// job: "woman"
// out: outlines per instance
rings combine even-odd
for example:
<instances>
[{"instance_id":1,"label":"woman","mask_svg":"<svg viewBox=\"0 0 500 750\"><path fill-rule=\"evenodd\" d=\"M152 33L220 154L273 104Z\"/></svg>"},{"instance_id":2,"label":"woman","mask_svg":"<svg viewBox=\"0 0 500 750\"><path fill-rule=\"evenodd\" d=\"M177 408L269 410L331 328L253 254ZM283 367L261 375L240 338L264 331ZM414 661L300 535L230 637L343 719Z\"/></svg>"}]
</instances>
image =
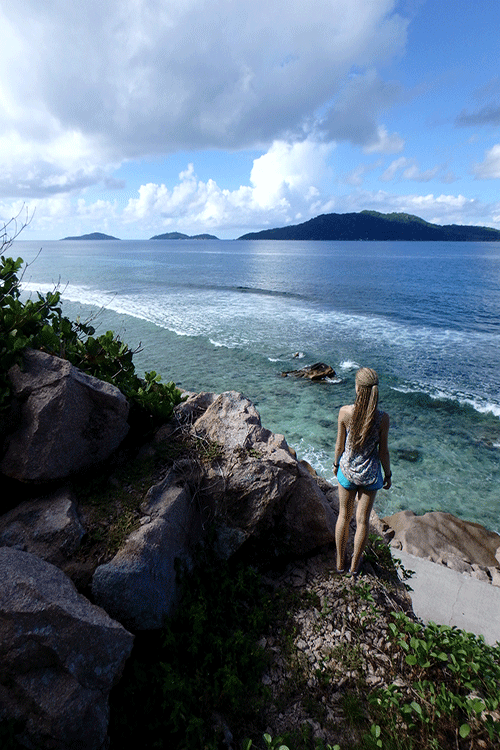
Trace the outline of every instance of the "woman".
<instances>
[{"instance_id":1,"label":"woman","mask_svg":"<svg viewBox=\"0 0 500 750\"><path fill-rule=\"evenodd\" d=\"M350 567L350 574L356 575L359 570L368 536L370 515L376 494L380 488L389 489L391 484L390 460L388 446L389 415L378 410L378 374L370 368L360 368L356 374L356 399L354 405L346 405L341 407L338 420L338 432L335 450L334 471L338 481L339 513L335 531L337 554L337 571L341 573L345 572L345 555L350 522L354 509L354 504L357 496L356 527L353 554ZM381 465L385 473L382 477Z\"/></svg>"}]
</instances>

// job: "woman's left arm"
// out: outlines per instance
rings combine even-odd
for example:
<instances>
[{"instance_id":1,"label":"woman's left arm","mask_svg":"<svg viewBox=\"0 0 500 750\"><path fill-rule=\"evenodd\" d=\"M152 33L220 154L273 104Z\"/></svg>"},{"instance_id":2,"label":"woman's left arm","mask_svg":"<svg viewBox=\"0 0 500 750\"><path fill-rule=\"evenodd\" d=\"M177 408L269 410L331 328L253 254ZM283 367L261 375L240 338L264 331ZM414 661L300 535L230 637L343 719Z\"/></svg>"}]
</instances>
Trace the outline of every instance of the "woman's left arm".
<instances>
[{"instance_id":1,"label":"woman's left arm","mask_svg":"<svg viewBox=\"0 0 500 750\"><path fill-rule=\"evenodd\" d=\"M390 422L388 414L384 412L382 419L380 429L379 452L379 456L384 472L384 480L383 489L390 489L392 482L391 477L392 477L390 465L390 457L388 445L388 435Z\"/></svg>"}]
</instances>

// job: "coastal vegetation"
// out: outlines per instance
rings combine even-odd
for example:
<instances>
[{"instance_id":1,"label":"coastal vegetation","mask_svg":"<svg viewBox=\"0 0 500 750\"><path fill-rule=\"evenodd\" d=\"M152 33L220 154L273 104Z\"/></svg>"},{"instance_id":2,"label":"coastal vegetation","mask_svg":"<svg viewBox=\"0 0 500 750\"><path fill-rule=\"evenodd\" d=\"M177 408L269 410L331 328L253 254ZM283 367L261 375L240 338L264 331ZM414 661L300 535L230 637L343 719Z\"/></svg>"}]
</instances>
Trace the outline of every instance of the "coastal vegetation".
<instances>
[{"instance_id":1,"label":"coastal vegetation","mask_svg":"<svg viewBox=\"0 0 500 750\"><path fill-rule=\"evenodd\" d=\"M442 226L430 223L416 216L404 213L383 214L378 212L365 210L358 213L335 214L337 213L324 214L297 225L264 230L243 235L238 239L251 240L272 239L276 240L373 241L396 241L500 241L500 230L485 227L458 225L448 225Z\"/></svg>"},{"instance_id":2,"label":"coastal vegetation","mask_svg":"<svg viewBox=\"0 0 500 750\"><path fill-rule=\"evenodd\" d=\"M396 609L395 578L397 565L377 538L371 537L367 555L376 573L357 580L340 578L327 565L310 584L295 588L286 574L286 564L243 557L222 563L208 546L202 549L195 570L185 578L185 596L176 613L162 631L140 635L124 676L112 695L111 749L121 747L130 736L147 748L266 750L429 750L496 748L500 740L500 646L487 646L482 638L448 626L422 625L412 615ZM312 642L330 629L351 634L324 654L319 663L304 653L303 641ZM383 684L373 685L373 664L383 665ZM310 562L298 561L299 570ZM277 668L279 680L271 679Z\"/></svg>"},{"instance_id":3,"label":"coastal vegetation","mask_svg":"<svg viewBox=\"0 0 500 750\"><path fill-rule=\"evenodd\" d=\"M21 289L23 261L20 257L16 259L2 255L0 259L0 413L5 416L10 406L11 388L7 372L13 364L21 364L23 351L28 347L41 350L68 360L75 366L94 377L111 383L121 390L130 402L138 419L149 420L151 424L168 419L175 405L181 401L182 395L173 382L161 383L161 376L154 371L146 372L141 379L136 372L133 360L134 352L111 331L98 335L90 322L72 321L62 314L59 291L55 290L44 295L37 293L37 299L22 300ZM3 251L7 244L4 240Z\"/></svg>"}]
</instances>

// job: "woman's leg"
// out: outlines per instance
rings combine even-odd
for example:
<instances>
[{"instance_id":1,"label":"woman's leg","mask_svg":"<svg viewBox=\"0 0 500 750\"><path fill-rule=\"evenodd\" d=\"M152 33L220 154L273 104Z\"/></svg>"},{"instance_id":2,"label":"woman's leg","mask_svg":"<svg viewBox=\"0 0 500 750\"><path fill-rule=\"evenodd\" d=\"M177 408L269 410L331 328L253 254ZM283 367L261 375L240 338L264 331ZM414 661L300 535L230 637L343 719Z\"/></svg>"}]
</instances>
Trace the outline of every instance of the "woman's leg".
<instances>
[{"instance_id":1,"label":"woman's leg","mask_svg":"<svg viewBox=\"0 0 500 750\"><path fill-rule=\"evenodd\" d=\"M356 573L360 566L364 550L368 539L369 527L369 518L377 491L368 492L361 489L358 493L358 500L356 512L356 531L354 539L354 544L353 555L350 568L350 572Z\"/></svg>"},{"instance_id":2,"label":"woman's leg","mask_svg":"<svg viewBox=\"0 0 500 750\"><path fill-rule=\"evenodd\" d=\"M344 570L345 564L345 554L349 533L349 526L353 513L355 500L357 489L349 490L338 484L339 512L335 530L335 536L337 556L336 563L338 572Z\"/></svg>"}]
</instances>

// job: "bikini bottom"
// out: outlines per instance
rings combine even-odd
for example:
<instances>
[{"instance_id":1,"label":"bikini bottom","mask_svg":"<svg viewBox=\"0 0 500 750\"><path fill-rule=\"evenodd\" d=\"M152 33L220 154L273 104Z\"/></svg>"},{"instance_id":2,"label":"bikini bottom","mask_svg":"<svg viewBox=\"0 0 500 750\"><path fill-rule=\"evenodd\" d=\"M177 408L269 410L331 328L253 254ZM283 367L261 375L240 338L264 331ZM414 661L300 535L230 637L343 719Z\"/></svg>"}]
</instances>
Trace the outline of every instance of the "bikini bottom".
<instances>
[{"instance_id":1,"label":"bikini bottom","mask_svg":"<svg viewBox=\"0 0 500 750\"><path fill-rule=\"evenodd\" d=\"M357 485L351 482L345 477L339 466L336 477L338 482L345 488L349 490L358 489L366 491L377 491L383 487L384 482L380 465L379 464L378 475L376 481L369 485Z\"/></svg>"}]
</instances>

